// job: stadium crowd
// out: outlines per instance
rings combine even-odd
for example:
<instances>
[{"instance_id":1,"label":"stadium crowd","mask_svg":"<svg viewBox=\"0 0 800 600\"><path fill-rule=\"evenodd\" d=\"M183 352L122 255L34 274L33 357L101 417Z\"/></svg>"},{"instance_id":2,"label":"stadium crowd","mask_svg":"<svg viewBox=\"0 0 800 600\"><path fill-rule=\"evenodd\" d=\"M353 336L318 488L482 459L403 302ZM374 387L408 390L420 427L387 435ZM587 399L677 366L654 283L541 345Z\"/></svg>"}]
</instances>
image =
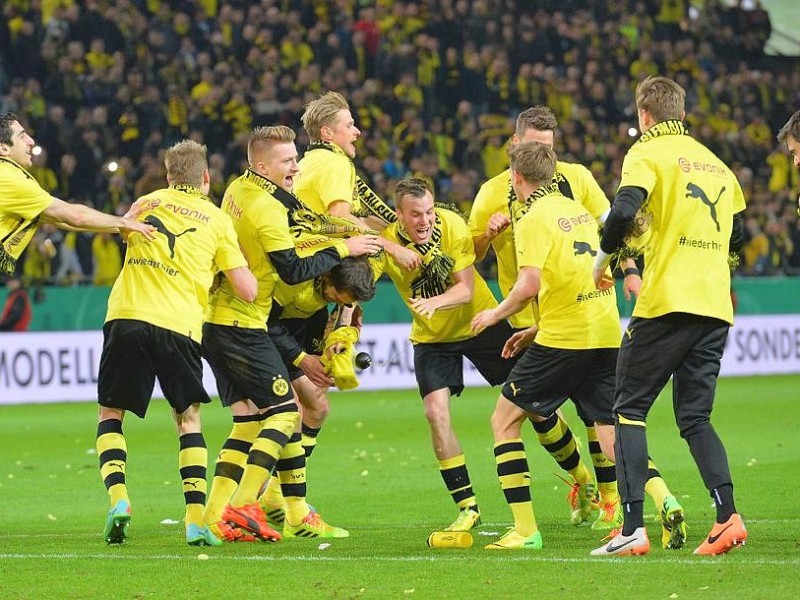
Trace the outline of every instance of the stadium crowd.
<instances>
[{"instance_id":1,"label":"stadium crowd","mask_svg":"<svg viewBox=\"0 0 800 600\"><path fill-rule=\"evenodd\" d=\"M247 135L254 126L284 124L297 131L300 150L308 143L299 121L305 104L327 89L346 94L361 132L357 162L363 178L388 202L395 182L408 174L428 180L439 198L468 212L480 184L508 167L507 147L518 111L535 104L551 106L562 127L555 146L560 158L587 165L610 198L617 188L623 155L637 135L633 90L649 74L669 75L687 90L687 123L696 136L735 170L749 203L740 275L800 274L800 221L795 211L799 175L775 133L800 102L800 73L795 64L763 54L770 31L769 15L757 3L751 11L710 0L699 12L683 0L561 1L466 0L388 1L262 0L258 2L206 0L167 2L156 0L7 0L0 14L0 112L18 113L41 148L31 171L44 188L58 196L122 216L133 199L164 186L163 149L187 136L209 146L213 196L218 202L227 184L245 169ZM26 253L23 269L28 280L111 284L122 266L122 250L113 236L62 232L44 225Z\"/></svg>"}]
</instances>

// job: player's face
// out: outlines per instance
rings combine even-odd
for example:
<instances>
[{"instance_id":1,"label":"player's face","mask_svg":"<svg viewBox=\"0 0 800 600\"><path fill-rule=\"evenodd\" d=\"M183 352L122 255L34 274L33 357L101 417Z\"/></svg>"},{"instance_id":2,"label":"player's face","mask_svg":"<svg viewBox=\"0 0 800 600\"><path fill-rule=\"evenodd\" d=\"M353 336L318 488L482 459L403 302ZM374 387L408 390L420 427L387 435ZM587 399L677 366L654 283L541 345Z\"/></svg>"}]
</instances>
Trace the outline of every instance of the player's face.
<instances>
[{"instance_id":1,"label":"player's face","mask_svg":"<svg viewBox=\"0 0 800 600\"><path fill-rule=\"evenodd\" d=\"M33 139L16 120L11 125L11 144L4 144L0 146L0 154L16 162L27 169L32 166L32 150L35 144Z\"/></svg>"},{"instance_id":2,"label":"player's face","mask_svg":"<svg viewBox=\"0 0 800 600\"><path fill-rule=\"evenodd\" d=\"M397 208L397 216L400 223L403 227L413 243L418 244L425 244L430 240L435 222L434 201L433 197L429 190L420 199L412 196L405 196L399 204Z\"/></svg>"},{"instance_id":3,"label":"player's face","mask_svg":"<svg viewBox=\"0 0 800 600\"><path fill-rule=\"evenodd\" d=\"M339 290L332 284L325 282L322 289L322 295L324 300L331 303L335 303L340 305L356 303L356 298L349 292Z\"/></svg>"},{"instance_id":4,"label":"player's face","mask_svg":"<svg viewBox=\"0 0 800 600\"><path fill-rule=\"evenodd\" d=\"M299 172L297 160L297 151L294 142L281 142L273 144L266 154L264 162L259 162L255 165L258 173L274 182L287 191L291 192L294 181Z\"/></svg>"},{"instance_id":5,"label":"player's face","mask_svg":"<svg viewBox=\"0 0 800 600\"><path fill-rule=\"evenodd\" d=\"M538 130L533 128L529 128L520 136L514 135L514 144L530 142L536 142L541 143L553 148L554 144L554 131L548 130Z\"/></svg>"},{"instance_id":6,"label":"player's face","mask_svg":"<svg viewBox=\"0 0 800 600\"><path fill-rule=\"evenodd\" d=\"M800 140L797 139L790 135L787 135L786 140L786 144L789 151L792 157L794 166L800 169Z\"/></svg>"},{"instance_id":7,"label":"player's face","mask_svg":"<svg viewBox=\"0 0 800 600\"><path fill-rule=\"evenodd\" d=\"M330 130L329 141L342 148L347 155L351 158L355 157L356 151L354 143L360 135L360 130L355 126L353 117L350 111L346 109L341 109L338 113L335 125L329 128Z\"/></svg>"}]
</instances>

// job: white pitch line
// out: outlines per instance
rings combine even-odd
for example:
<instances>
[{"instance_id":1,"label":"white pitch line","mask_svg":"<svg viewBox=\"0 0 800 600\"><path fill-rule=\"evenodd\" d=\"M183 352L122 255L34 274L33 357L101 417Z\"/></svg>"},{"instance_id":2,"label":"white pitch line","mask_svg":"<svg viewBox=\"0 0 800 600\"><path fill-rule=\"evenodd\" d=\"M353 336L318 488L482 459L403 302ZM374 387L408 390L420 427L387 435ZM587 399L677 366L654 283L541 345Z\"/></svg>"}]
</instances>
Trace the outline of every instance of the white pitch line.
<instances>
[{"instance_id":1,"label":"white pitch line","mask_svg":"<svg viewBox=\"0 0 800 600\"><path fill-rule=\"evenodd\" d=\"M340 557L324 556L216 556L209 554L210 560L269 562L297 561L312 562L464 562L472 560L503 562L583 563L630 563L631 559L621 558L576 558L543 556L532 553L499 556L491 553L468 556L411 556L367 557L344 556ZM42 554L0 553L0 559L118 559L123 556L127 560L157 560L161 561L180 560L197 560L192 554L182 555L169 554L163 555L145 555L127 554L123 550L121 554L94 553L90 554L62 553ZM692 559L647 557L643 559L649 564L655 563L710 566L719 567L723 557L708 559ZM791 565L800 565L800 559L757 559L744 562L729 563L739 566L762 565L778 566Z\"/></svg>"}]
</instances>

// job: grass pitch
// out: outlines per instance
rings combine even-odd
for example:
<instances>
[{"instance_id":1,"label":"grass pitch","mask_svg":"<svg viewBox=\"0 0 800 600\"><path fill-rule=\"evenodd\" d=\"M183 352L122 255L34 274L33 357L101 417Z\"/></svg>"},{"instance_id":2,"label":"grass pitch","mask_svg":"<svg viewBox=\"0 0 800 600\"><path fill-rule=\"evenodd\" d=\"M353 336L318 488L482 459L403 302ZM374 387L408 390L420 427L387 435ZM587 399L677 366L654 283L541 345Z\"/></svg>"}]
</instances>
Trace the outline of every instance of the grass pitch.
<instances>
[{"instance_id":1,"label":"grass pitch","mask_svg":"<svg viewBox=\"0 0 800 600\"><path fill-rule=\"evenodd\" d=\"M416 391L334 394L331 413L309 465L309 498L328 522L349 528L352 537L320 547L321 540L291 540L274 544L236 544L208 549L188 547L183 540L183 501L177 467L177 440L165 402L155 401L145 422L129 414L124 425L129 448L128 481L134 513L126 545L106 546L101 536L108 500L99 476L94 446L96 408L92 403L0 407L0 599L96 599L339 598L723 598L792 598L800 595L800 503L796 483L800 474L800 376L722 379L713 420L727 447L740 510L751 534L746 547L719 558L695 557L691 553L711 527L715 510L673 421L669 395L659 399L649 421L650 452L687 513L690 541L683 551L664 551L659 548L660 528L651 520L648 525L653 548L645 558L605 559L588 556L601 537L587 526L569 526L565 485L554 476L557 467L538 445L530 427L524 434L531 469L534 505L546 547L542 552L487 552L482 546L512 522L496 479L489 419L498 392L487 388L469 390L453 401L453 420L464 448L485 523L474 532L475 545L470 549L430 550L425 544L428 534L447 525L457 514L439 476ZM230 427L229 415L217 403L204 409L204 429L212 461ZM586 438L570 407L566 413L578 436ZM649 500L645 512L656 514Z\"/></svg>"}]
</instances>

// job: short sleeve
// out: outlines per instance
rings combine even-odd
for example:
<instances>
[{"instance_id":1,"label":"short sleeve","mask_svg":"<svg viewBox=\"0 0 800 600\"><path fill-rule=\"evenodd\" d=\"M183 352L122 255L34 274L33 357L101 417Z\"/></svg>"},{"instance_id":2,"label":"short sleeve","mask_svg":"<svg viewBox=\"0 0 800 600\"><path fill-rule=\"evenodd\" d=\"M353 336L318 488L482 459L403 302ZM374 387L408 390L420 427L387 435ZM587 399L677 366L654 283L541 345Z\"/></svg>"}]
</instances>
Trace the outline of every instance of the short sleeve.
<instances>
[{"instance_id":1,"label":"short sleeve","mask_svg":"<svg viewBox=\"0 0 800 600\"><path fill-rule=\"evenodd\" d=\"M238 239L231 220L226 214L220 214L220 237L214 260L217 270L224 271L247 266L247 262L238 244Z\"/></svg>"},{"instance_id":2,"label":"short sleeve","mask_svg":"<svg viewBox=\"0 0 800 600\"><path fill-rule=\"evenodd\" d=\"M547 227L543 217L537 209L533 208L515 225L514 237L517 256L518 267L534 267L542 269L553 245L553 238L551 228Z\"/></svg>"}]
</instances>

